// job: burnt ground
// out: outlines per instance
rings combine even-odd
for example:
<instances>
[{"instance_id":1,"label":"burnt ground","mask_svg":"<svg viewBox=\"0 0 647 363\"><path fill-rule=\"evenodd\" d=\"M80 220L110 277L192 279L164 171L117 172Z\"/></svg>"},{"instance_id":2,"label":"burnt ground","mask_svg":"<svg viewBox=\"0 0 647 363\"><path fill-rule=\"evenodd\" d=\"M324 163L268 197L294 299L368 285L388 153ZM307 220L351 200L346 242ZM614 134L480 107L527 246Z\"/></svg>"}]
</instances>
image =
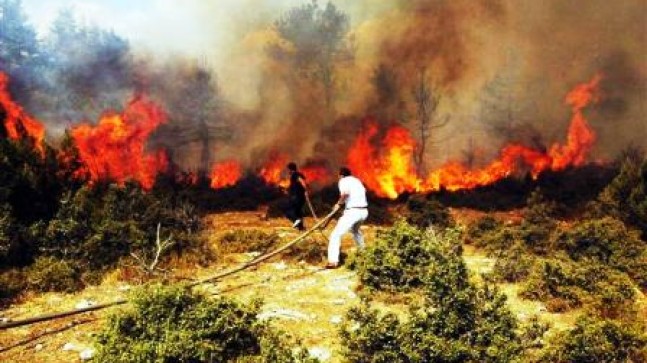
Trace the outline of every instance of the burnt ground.
<instances>
[{"instance_id":1,"label":"burnt ground","mask_svg":"<svg viewBox=\"0 0 647 363\"><path fill-rule=\"evenodd\" d=\"M338 332L340 324L348 308L360 303L362 292L355 273L347 269L327 270L321 268L322 263L314 264L278 256L269 261L215 283L199 287L205 292L233 297L246 301L257 298L264 299L262 317L272 320L277 327L300 339L312 354L328 362L342 362ZM0 333L0 349L24 343L0 353L0 362L80 362L80 352L92 346L93 335L101 329L106 317L124 307L114 307L109 309L7 330ZM124 279L124 271L114 270L99 286L92 286L73 294L51 293L26 295L15 304L0 312L1 317L19 319L56 311L71 310L77 305L108 302L124 296L136 283ZM285 242L299 235L282 219L264 219L264 212L231 212L206 216L208 238L217 250L218 237L227 231L251 228L277 233ZM518 299L516 292L520 287L511 283L500 286L508 296L511 310L523 321L537 314L541 320L550 322L555 329L565 329L573 324L578 311L561 314L547 313L542 303ZM215 263L205 268L185 266L171 273L186 278L199 278L208 276L253 258L254 253L220 254ZM472 246L465 245L465 259L475 278L492 268L494 261ZM380 293L371 306L397 313L406 313L409 301L420 297L413 295L395 297ZM456 209L451 212L458 221L464 223L482 216L482 212ZM369 225L364 227L369 245L379 227ZM344 240L343 250L353 253L353 242L348 235ZM504 219L514 220L520 218L519 212L500 213ZM325 244L323 237L316 233L312 238L303 242ZM647 303L641 295L642 311L647 312ZM326 233L330 232L335 223L331 223Z\"/></svg>"}]
</instances>

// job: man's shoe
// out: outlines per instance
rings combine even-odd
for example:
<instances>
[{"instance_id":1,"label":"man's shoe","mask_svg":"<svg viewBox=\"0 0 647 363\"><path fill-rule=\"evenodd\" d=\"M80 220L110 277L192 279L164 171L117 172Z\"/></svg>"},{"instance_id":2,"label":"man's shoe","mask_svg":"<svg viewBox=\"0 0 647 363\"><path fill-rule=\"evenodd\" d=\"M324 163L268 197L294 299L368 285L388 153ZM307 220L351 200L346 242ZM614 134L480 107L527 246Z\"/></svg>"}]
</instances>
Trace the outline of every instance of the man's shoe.
<instances>
[{"instance_id":1,"label":"man's shoe","mask_svg":"<svg viewBox=\"0 0 647 363\"><path fill-rule=\"evenodd\" d=\"M326 269L335 269L339 268L339 264L337 263L329 263L331 262L327 263L324 267Z\"/></svg>"}]
</instances>

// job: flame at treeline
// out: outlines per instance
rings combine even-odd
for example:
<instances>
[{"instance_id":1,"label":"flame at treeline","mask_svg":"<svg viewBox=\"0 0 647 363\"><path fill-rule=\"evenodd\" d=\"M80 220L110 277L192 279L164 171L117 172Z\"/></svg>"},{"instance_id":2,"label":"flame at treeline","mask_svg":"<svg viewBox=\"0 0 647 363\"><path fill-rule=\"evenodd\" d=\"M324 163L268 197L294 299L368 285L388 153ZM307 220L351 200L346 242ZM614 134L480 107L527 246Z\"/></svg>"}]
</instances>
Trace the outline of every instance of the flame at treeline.
<instances>
[{"instance_id":1,"label":"flame at treeline","mask_svg":"<svg viewBox=\"0 0 647 363\"><path fill-rule=\"evenodd\" d=\"M347 160L349 166L368 187L381 197L395 198L403 192L429 192L444 189L452 191L467 189L490 184L522 170L529 170L532 176L536 177L544 170L560 171L570 166L579 166L584 163L597 137L583 116L583 109L592 103L599 101L599 83L602 75L595 75L591 81L577 86L567 94L565 101L572 109L572 116L565 144L554 143L547 151L538 150L519 144L507 144L500 150L499 157L483 167L471 169L460 162L448 162L425 175L418 175L415 167L413 156L417 146L415 141L407 129L396 124L386 130L381 140L376 140L379 130L375 122L367 120L364 128L350 148Z\"/></svg>"},{"instance_id":2,"label":"flame at treeline","mask_svg":"<svg viewBox=\"0 0 647 363\"><path fill-rule=\"evenodd\" d=\"M71 130L71 134L79 151L79 155L92 181L108 179L121 184L128 180L136 180L146 189L151 189L158 174L166 171L168 166L168 160L164 150L146 151L146 143L149 136L158 126L166 121L166 115L162 108L142 95L136 95L128 104L125 110L121 113L107 112L100 119L97 125L83 124L76 126Z\"/></svg>"},{"instance_id":3,"label":"flame at treeline","mask_svg":"<svg viewBox=\"0 0 647 363\"><path fill-rule=\"evenodd\" d=\"M591 81L578 85L566 95L565 102L573 112L565 144L555 143L545 151L514 143L502 147L497 158L481 168L471 168L459 162L448 162L424 175L418 175L413 158L418 146L407 128L394 123L384 131L381 138L379 126L369 118L347 153L347 164L369 189L382 197L394 198L405 192L430 192L444 189L453 191L487 185L518 172L528 171L534 177L547 170L559 171L571 166L579 166L585 163L597 137L584 118L583 109L600 100L599 85L602 75L595 75ZM81 124L71 128L71 135L78 149L84 172L92 181L109 180L122 184L129 180L136 180L146 189L152 188L159 173L168 172L169 159L164 149L147 150L146 143L149 137L168 117L163 109L143 95L135 95L122 112L105 112L96 125ZM7 89L8 77L0 71L0 105L4 111L4 126L10 139L30 138L39 152L43 155L45 129L41 123L29 115L11 98ZM290 159L287 154L275 151L267 153L267 158L255 173L268 184L286 187L289 183L286 167ZM212 188L217 189L237 184L243 174L243 165L235 160L226 160L212 165L210 176ZM332 174L324 164L306 163L299 168L308 183L330 183Z\"/></svg>"},{"instance_id":4,"label":"flame at treeline","mask_svg":"<svg viewBox=\"0 0 647 363\"><path fill-rule=\"evenodd\" d=\"M4 73L0 71L0 105L4 111L4 126L9 138L15 140L21 139L26 137L32 139L35 146L42 155L44 152L44 144L45 128L41 123L26 113L21 106L16 103L11 97L8 90L8 85L9 81L8 76Z\"/></svg>"},{"instance_id":5,"label":"flame at treeline","mask_svg":"<svg viewBox=\"0 0 647 363\"><path fill-rule=\"evenodd\" d=\"M211 182L210 184L213 189L218 189L234 185L238 182L242 175L242 166L237 162L233 160L228 160L213 165L212 170L210 176Z\"/></svg>"}]
</instances>

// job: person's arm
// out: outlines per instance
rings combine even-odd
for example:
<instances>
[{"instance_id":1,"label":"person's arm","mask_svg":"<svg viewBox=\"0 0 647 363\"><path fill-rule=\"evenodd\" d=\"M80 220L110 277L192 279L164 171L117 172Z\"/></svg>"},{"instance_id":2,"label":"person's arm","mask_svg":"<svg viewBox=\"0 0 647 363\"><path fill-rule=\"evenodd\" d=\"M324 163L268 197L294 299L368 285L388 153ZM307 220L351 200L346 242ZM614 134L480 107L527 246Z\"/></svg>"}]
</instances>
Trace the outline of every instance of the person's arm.
<instances>
[{"instance_id":1,"label":"person's arm","mask_svg":"<svg viewBox=\"0 0 647 363\"><path fill-rule=\"evenodd\" d=\"M308 193L308 189L306 181L304 176L300 174L297 179L298 182L300 183L304 190L306 194Z\"/></svg>"},{"instance_id":2,"label":"person's arm","mask_svg":"<svg viewBox=\"0 0 647 363\"><path fill-rule=\"evenodd\" d=\"M342 193L339 198L337 202L337 204L340 208L345 203L348 198L348 194Z\"/></svg>"},{"instance_id":3,"label":"person's arm","mask_svg":"<svg viewBox=\"0 0 647 363\"><path fill-rule=\"evenodd\" d=\"M336 206L340 208L347 200L349 196L349 191L347 185L348 184L343 181L345 180L340 180L338 186L340 191L340 195L336 204Z\"/></svg>"}]
</instances>

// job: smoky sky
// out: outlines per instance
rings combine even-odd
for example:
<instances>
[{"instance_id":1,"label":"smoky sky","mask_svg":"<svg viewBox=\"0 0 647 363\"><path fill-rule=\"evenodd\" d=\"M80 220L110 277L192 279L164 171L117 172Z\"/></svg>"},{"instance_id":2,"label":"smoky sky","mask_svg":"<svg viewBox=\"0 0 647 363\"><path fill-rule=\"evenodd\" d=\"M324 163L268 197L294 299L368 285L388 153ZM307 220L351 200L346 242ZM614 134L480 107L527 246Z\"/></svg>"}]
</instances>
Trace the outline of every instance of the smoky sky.
<instances>
[{"instance_id":1,"label":"smoky sky","mask_svg":"<svg viewBox=\"0 0 647 363\"><path fill-rule=\"evenodd\" d=\"M399 121L416 133L416 106L412 91L424 70L424 80L441 98L433 117L436 122L448 121L446 126L433 131L427 159L431 165L460 157L469 145L476 145L490 158L504 142L517 141L547 144L564 141L571 111L563 102L568 90L599 73L603 74L601 103L586 110L586 115L599 136L594 156L609 159L630 144L647 147L646 92L647 62L647 2L639 0L608 1L458 0L434 0L338 1L333 3L351 19L348 37L354 52L352 61L335 68L334 117L325 116L316 84L291 81L289 68L268 55L268 46L281 42L272 24L290 9L309 2L297 0L254 1L250 0L186 1L159 0L125 1L23 0L26 12L41 35L45 33L56 9L66 6L74 8L82 20L112 30L131 41L133 52L152 68L163 59L196 59L213 70L221 95L234 111L213 117L230 117L227 123L234 128L232 140L212 141L214 160L236 158L251 164L270 149L279 149L299 161L320 157L342 162L346 148L368 115L385 125ZM385 71L378 82L375 73L380 68Z\"/></svg>"}]
</instances>

